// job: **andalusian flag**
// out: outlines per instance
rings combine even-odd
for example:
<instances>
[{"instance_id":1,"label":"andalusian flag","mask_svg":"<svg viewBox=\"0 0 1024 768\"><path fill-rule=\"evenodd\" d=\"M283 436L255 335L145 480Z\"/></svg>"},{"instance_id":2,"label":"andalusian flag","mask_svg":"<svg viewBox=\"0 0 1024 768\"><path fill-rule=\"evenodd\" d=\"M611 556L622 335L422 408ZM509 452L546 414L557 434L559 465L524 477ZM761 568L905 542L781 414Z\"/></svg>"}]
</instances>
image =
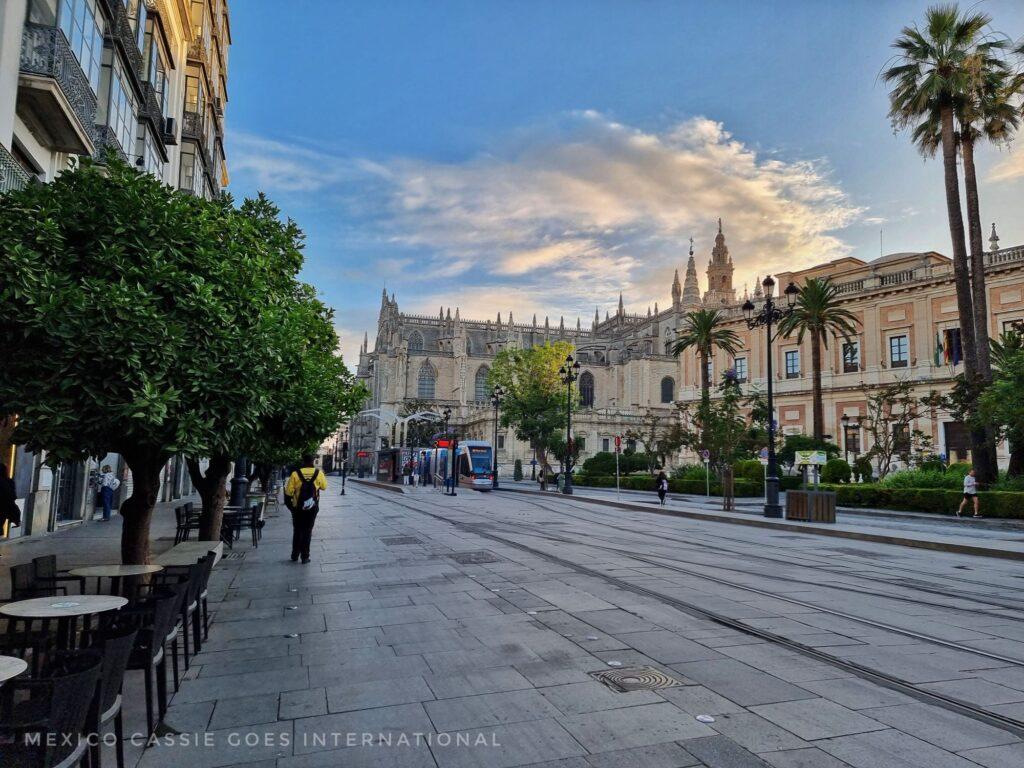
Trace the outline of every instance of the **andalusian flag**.
<instances>
[{"instance_id":1,"label":"andalusian flag","mask_svg":"<svg viewBox=\"0 0 1024 768\"><path fill-rule=\"evenodd\" d=\"M939 366L943 363L944 357L944 349L940 334L937 330L935 340L936 346L934 356L934 365Z\"/></svg>"}]
</instances>

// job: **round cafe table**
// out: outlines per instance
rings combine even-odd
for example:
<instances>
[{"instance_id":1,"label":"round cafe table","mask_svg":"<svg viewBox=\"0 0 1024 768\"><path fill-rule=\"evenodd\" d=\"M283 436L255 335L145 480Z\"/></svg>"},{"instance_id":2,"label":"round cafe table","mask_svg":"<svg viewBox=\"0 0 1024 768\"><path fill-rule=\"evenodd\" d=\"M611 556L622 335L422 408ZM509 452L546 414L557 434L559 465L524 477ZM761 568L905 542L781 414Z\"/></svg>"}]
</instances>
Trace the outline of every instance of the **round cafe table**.
<instances>
[{"instance_id":1,"label":"round cafe table","mask_svg":"<svg viewBox=\"0 0 1024 768\"><path fill-rule=\"evenodd\" d=\"M0 614L25 621L29 624L35 620L42 620L45 628L49 621L56 620L58 624L57 637L58 647L62 649L74 649L78 618L83 616L87 627L90 616L122 608L128 602L124 597L96 595L73 595L68 596L35 598L8 603L0 606Z\"/></svg>"},{"instance_id":2,"label":"round cafe table","mask_svg":"<svg viewBox=\"0 0 1024 768\"><path fill-rule=\"evenodd\" d=\"M123 578L139 576L156 573L163 570L165 566L154 564L134 565L112 564L110 565L100 565L77 568L69 571L70 575L97 579L97 593L101 592L100 588L103 578L109 578L111 582L111 595L121 595L121 583Z\"/></svg>"},{"instance_id":3,"label":"round cafe table","mask_svg":"<svg viewBox=\"0 0 1024 768\"><path fill-rule=\"evenodd\" d=\"M0 655L0 684L22 673L27 667L27 662L21 658Z\"/></svg>"}]
</instances>

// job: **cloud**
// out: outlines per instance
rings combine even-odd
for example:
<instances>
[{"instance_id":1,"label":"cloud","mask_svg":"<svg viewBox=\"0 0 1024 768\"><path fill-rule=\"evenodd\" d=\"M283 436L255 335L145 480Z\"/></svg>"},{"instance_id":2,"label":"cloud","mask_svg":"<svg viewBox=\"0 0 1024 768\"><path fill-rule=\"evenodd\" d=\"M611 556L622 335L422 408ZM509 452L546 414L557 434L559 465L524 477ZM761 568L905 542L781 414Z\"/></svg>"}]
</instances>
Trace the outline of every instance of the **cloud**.
<instances>
[{"instance_id":1,"label":"cloud","mask_svg":"<svg viewBox=\"0 0 1024 768\"><path fill-rule=\"evenodd\" d=\"M456 281L464 318L469 304L490 308L485 317L520 306L543 305L552 316L579 312L589 320L595 304L611 307L623 290L627 306L637 312L655 301L667 304L673 269L685 269L689 237L694 236L699 273L704 272L720 216L740 286L755 275L828 261L851 250L836 232L863 219L866 210L854 204L834 180L826 163L816 159L781 159L743 143L713 119L695 117L660 131L641 131L593 111L581 111L521 129L472 157L448 162L405 157L374 161L330 156L319 151L251 137L236 143L236 173L241 167L270 191L299 192L334 200L347 230L354 219L391 253L380 253L380 258L397 259L416 253L417 266L396 285L401 303L427 303L422 283L441 277Z\"/></svg>"},{"instance_id":2,"label":"cloud","mask_svg":"<svg viewBox=\"0 0 1024 768\"><path fill-rule=\"evenodd\" d=\"M1024 154L1020 153L1014 153L1008 155L993 167L989 175L989 181L994 182L1005 182L1024 177Z\"/></svg>"}]
</instances>

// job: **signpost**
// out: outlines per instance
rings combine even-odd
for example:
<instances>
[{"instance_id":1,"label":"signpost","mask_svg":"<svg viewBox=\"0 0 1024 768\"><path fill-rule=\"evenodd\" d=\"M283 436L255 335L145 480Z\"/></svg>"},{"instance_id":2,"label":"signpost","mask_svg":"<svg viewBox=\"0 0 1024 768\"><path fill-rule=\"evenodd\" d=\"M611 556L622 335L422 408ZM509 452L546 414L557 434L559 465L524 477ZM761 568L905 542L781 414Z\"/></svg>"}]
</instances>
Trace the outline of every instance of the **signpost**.
<instances>
[{"instance_id":1,"label":"signpost","mask_svg":"<svg viewBox=\"0 0 1024 768\"><path fill-rule=\"evenodd\" d=\"M768 458L768 448L766 447L761 449L759 456L759 459L764 468L764 479L765 499L765 503L767 503L767 482Z\"/></svg>"},{"instance_id":2,"label":"signpost","mask_svg":"<svg viewBox=\"0 0 1024 768\"><path fill-rule=\"evenodd\" d=\"M620 500L620 475L619 458L621 450L621 436L616 435L614 439L616 466L616 492L617 500Z\"/></svg>"},{"instance_id":3,"label":"signpost","mask_svg":"<svg viewBox=\"0 0 1024 768\"><path fill-rule=\"evenodd\" d=\"M818 485L819 467L824 465L827 461L827 454L823 451L812 450L810 451L795 451L795 464L806 467L809 466L814 468L814 483L816 489Z\"/></svg>"},{"instance_id":4,"label":"signpost","mask_svg":"<svg viewBox=\"0 0 1024 768\"><path fill-rule=\"evenodd\" d=\"M710 497L710 473L709 469L710 457L710 451L707 449L702 449L701 454L702 460L705 466L706 484L706 496Z\"/></svg>"}]
</instances>

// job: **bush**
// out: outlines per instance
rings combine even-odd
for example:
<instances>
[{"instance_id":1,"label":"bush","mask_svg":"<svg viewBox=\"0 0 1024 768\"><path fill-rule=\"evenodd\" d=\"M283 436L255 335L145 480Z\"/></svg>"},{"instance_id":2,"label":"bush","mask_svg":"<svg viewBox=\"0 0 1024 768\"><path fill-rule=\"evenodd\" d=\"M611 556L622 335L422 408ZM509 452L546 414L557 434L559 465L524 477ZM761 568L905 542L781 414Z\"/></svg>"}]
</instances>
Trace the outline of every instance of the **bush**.
<instances>
[{"instance_id":1,"label":"bush","mask_svg":"<svg viewBox=\"0 0 1024 768\"><path fill-rule=\"evenodd\" d=\"M851 478L851 469L849 464L843 459L836 458L828 460L822 469L821 474L821 482L826 483L848 483Z\"/></svg>"},{"instance_id":2,"label":"bush","mask_svg":"<svg viewBox=\"0 0 1024 768\"><path fill-rule=\"evenodd\" d=\"M879 481L879 486L886 488L951 489L961 489L963 480L961 475L954 473L948 473L944 471L933 471L916 469L893 472L887 475Z\"/></svg>"},{"instance_id":3,"label":"bush","mask_svg":"<svg viewBox=\"0 0 1024 768\"><path fill-rule=\"evenodd\" d=\"M884 509L950 514L954 515L962 499L962 492L940 488L889 488L876 484L854 484L850 485L832 485L827 488L837 493L837 506L870 507ZM978 494L982 516L987 517L1024 519L1024 492L983 491Z\"/></svg>"},{"instance_id":4,"label":"bush","mask_svg":"<svg viewBox=\"0 0 1024 768\"><path fill-rule=\"evenodd\" d=\"M740 460L733 463L733 471L735 479L745 479L760 483L762 483L765 469L759 460L753 459L749 460Z\"/></svg>"},{"instance_id":5,"label":"bush","mask_svg":"<svg viewBox=\"0 0 1024 768\"><path fill-rule=\"evenodd\" d=\"M1009 478L1004 472L1000 474L1000 478L993 487L992 490L1003 491L1014 491L1019 492L1024 491L1024 476L1020 476Z\"/></svg>"},{"instance_id":6,"label":"bush","mask_svg":"<svg viewBox=\"0 0 1024 768\"><path fill-rule=\"evenodd\" d=\"M692 480L670 479L669 484L670 492L696 495L705 495L707 487L705 479ZM653 493L656 489L656 478L645 476L620 477L620 488L626 490L649 491ZM763 486L750 480L734 480L734 497L757 497L763 494ZM579 477L574 480L575 484L582 487L615 488L615 480L614 476L591 476ZM722 492L721 485L717 480L712 480L710 487L711 495L720 497Z\"/></svg>"},{"instance_id":7,"label":"bush","mask_svg":"<svg viewBox=\"0 0 1024 768\"><path fill-rule=\"evenodd\" d=\"M946 469L946 473L957 476L961 482L958 485L962 486L962 481L972 468L971 462L957 462L949 465Z\"/></svg>"},{"instance_id":8,"label":"bush","mask_svg":"<svg viewBox=\"0 0 1024 768\"><path fill-rule=\"evenodd\" d=\"M870 460L867 456L859 456L854 461L852 467L853 474L859 482L871 482L873 478L873 469Z\"/></svg>"},{"instance_id":9,"label":"bush","mask_svg":"<svg viewBox=\"0 0 1024 768\"><path fill-rule=\"evenodd\" d=\"M592 457L584 461L582 467L582 473L586 475L601 476L614 476L616 469L616 463L615 454L611 452L599 452ZM647 454L639 453L621 454L619 460L619 475L628 475L634 472L648 472L648 461Z\"/></svg>"},{"instance_id":10,"label":"bush","mask_svg":"<svg viewBox=\"0 0 1024 768\"><path fill-rule=\"evenodd\" d=\"M946 466L942 459L937 456L931 455L918 463L916 468L925 471L942 472L946 472Z\"/></svg>"},{"instance_id":11,"label":"bush","mask_svg":"<svg viewBox=\"0 0 1024 768\"><path fill-rule=\"evenodd\" d=\"M703 464L698 465L681 465L673 469L671 473L671 479L684 480L689 480L705 482L707 477L707 470Z\"/></svg>"},{"instance_id":12,"label":"bush","mask_svg":"<svg viewBox=\"0 0 1024 768\"><path fill-rule=\"evenodd\" d=\"M518 481L523 479L523 470L522 463L521 459L517 458L514 463L513 478L514 480Z\"/></svg>"}]
</instances>

